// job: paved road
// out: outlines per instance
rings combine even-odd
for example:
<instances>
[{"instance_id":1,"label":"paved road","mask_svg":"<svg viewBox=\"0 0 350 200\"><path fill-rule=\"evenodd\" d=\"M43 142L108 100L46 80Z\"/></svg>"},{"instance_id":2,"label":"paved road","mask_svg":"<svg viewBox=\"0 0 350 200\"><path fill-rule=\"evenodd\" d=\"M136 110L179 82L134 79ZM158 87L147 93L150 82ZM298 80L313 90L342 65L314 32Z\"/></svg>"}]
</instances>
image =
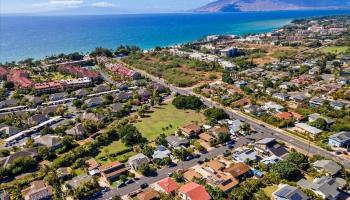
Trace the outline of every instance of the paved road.
<instances>
[{"instance_id":1,"label":"paved road","mask_svg":"<svg viewBox=\"0 0 350 200\"><path fill-rule=\"evenodd\" d=\"M206 154L202 154L200 158L190 160L190 161L179 161L176 167L166 167L161 169L157 171L158 175L153 177L143 177L131 184L121 188L117 188L113 189L106 193L101 197L98 199L106 199L119 195L119 196L123 196L128 194L139 189L140 189L140 185L144 183L151 184L156 182L167 177L168 177L168 173L174 172L178 170L181 170L186 169L192 167L196 165L198 160L203 160L206 158L210 159L218 156L223 154L228 148L223 146L213 149Z\"/></svg>"}]
</instances>

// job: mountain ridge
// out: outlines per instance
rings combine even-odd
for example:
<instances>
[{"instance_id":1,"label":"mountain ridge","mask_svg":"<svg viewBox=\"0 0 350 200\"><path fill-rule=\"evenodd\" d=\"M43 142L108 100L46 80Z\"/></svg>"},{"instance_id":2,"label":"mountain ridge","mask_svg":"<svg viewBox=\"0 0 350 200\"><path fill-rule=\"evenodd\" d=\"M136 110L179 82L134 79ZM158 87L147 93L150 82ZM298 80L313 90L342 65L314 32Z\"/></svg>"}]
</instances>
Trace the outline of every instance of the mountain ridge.
<instances>
[{"instance_id":1,"label":"mountain ridge","mask_svg":"<svg viewBox=\"0 0 350 200\"><path fill-rule=\"evenodd\" d=\"M197 8L191 11L198 12L230 12L253 11L271 11L292 10L296 10L319 9L350 9L350 0L316 0L318 1L312 0L217 0L207 4L201 7Z\"/></svg>"}]
</instances>

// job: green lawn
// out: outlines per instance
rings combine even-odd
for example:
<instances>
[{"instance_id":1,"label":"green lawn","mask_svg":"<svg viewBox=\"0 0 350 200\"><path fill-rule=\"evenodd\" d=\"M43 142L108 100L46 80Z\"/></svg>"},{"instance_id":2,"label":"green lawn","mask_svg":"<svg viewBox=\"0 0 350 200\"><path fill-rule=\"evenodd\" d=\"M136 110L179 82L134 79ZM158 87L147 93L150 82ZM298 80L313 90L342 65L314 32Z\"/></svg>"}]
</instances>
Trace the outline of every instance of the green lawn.
<instances>
[{"instance_id":1,"label":"green lawn","mask_svg":"<svg viewBox=\"0 0 350 200\"><path fill-rule=\"evenodd\" d=\"M272 186L268 186L264 188L263 189L263 190L267 196L271 198L272 197L272 193L278 189L278 186L276 185L270 185Z\"/></svg>"},{"instance_id":2,"label":"green lawn","mask_svg":"<svg viewBox=\"0 0 350 200\"><path fill-rule=\"evenodd\" d=\"M80 168L76 169L74 169L73 172L76 176L79 176L85 174L85 173L84 169Z\"/></svg>"},{"instance_id":3,"label":"green lawn","mask_svg":"<svg viewBox=\"0 0 350 200\"><path fill-rule=\"evenodd\" d=\"M96 156L97 161L101 163L101 164L104 163L110 162L110 161L107 157L108 154L112 154L123 150L128 148L119 140L120 141L115 141L110 144L110 145L103 147L100 149L100 153Z\"/></svg>"},{"instance_id":4,"label":"green lawn","mask_svg":"<svg viewBox=\"0 0 350 200\"><path fill-rule=\"evenodd\" d=\"M321 48L321 51L325 53L332 53L336 54L345 53L350 47L344 46L331 46L327 47Z\"/></svg>"},{"instance_id":5,"label":"green lawn","mask_svg":"<svg viewBox=\"0 0 350 200\"><path fill-rule=\"evenodd\" d=\"M205 118L202 114L192 110L182 110L176 109L170 102L169 104L163 105L153 109L154 112L149 114L149 116L145 117L135 124L138 129L149 141L153 141L158 135L162 133L169 134L173 133L179 128L185 125L195 122L204 122Z\"/></svg>"}]
</instances>

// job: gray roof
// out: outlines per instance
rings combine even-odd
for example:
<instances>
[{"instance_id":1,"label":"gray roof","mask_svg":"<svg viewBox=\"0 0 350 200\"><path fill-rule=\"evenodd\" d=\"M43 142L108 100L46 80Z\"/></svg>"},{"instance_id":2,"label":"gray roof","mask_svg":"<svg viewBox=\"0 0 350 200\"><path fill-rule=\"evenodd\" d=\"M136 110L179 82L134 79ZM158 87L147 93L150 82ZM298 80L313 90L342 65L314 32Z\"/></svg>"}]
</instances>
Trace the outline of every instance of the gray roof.
<instances>
[{"instance_id":1,"label":"gray roof","mask_svg":"<svg viewBox=\"0 0 350 200\"><path fill-rule=\"evenodd\" d=\"M176 147L175 148L180 146L189 144L189 141L185 138L174 136L169 136L167 137L166 138L166 139L170 146L171 145L172 147Z\"/></svg>"},{"instance_id":2,"label":"gray roof","mask_svg":"<svg viewBox=\"0 0 350 200\"><path fill-rule=\"evenodd\" d=\"M314 121L320 118L324 119L325 120L327 124L331 124L334 123L334 120L321 116L319 113L314 113L312 114L311 114L307 117L309 117L309 121Z\"/></svg>"},{"instance_id":3,"label":"gray roof","mask_svg":"<svg viewBox=\"0 0 350 200\"><path fill-rule=\"evenodd\" d=\"M325 171L331 175L334 175L338 173L341 169L341 168L338 164L331 160L319 160L315 162L314 161L313 166L319 169L325 170Z\"/></svg>"},{"instance_id":4,"label":"gray roof","mask_svg":"<svg viewBox=\"0 0 350 200\"><path fill-rule=\"evenodd\" d=\"M285 185L274 192L274 196L275 196L288 200L305 200L309 199L307 195L300 190L298 188L287 185Z\"/></svg>"},{"instance_id":5,"label":"gray roof","mask_svg":"<svg viewBox=\"0 0 350 200\"><path fill-rule=\"evenodd\" d=\"M121 103L116 103L110 106L112 112L118 112L123 109L123 104Z\"/></svg>"},{"instance_id":6,"label":"gray roof","mask_svg":"<svg viewBox=\"0 0 350 200\"><path fill-rule=\"evenodd\" d=\"M85 175L78 176L73 178L73 179L66 182L66 186L71 188L73 189L77 189L79 186L92 180L94 178L90 175L84 174Z\"/></svg>"},{"instance_id":7,"label":"gray roof","mask_svg":"<svg viewBox=\"0 0 350 200\"><path fill-rule=\"evenodd\" d=\"M330 139L334 140L338 142L344 143L346 142L350 142L350 132L344 131L337 133L331 136L330 135Z\"/></svg>"},{"instance_id":8,"label":"gray roof","mask_svg":"<svg viewBox=\"0 0 350 200\"><path fill-rule=\"evenodd\" d=\"M232 122L229 127L229 128L231 132L238 132L239 131L242 124L242 122L241 121L237 119L237 120L232 121Z\"/></svg>"},{"instance_id":9,"label":"gray roof","mask_svg":"<svg viewBox=\"0 0 350 200\"><path fill-rule=\"evenodd\" d=\"M340 193L338 190L338 189L340 186L340 184L333 178L325 176L315 180L310 186L312 190L318 191L322 193L327 197L325 198L329 198L334 199L332 198L337 198Z\"/></svg>"},{"instance_id":10,"label":"gray roof","mask_svg":"<svg viewBox=\"0 0 350 200\"><path fill-rule=\"evenodd\" d=\"M0 164L2 167L6 167L8 164L12 164L12 163L16 158L23 157L37 157L38 155L37 150L33 148L31 149L25 149L21 151L17 152L14 153L8 156L7 157L0 160Z\"/></svg>"},{"instance_id":11,"label":"gray roof","mask_svg":"<svg viewBox=\"0 0 350 200\"><path fill-rule=\"evenodd\" d=\"M234 159L244 162L244 161L249 160L254 161L259 159L258 153L256 151L249 149L245 149L245 150L238 152L234 153L233 156Z\"/></svg>"},{"instance_id":12,"label":"gray roof","mask_svg":"<svg viewBox=\"0 0 350 200\"><path fill-rule=\"evenodd\" d=\"M296 124L295 125L295 126L304 130L310 133L315 136L323 132L323 131L317 128L311 126L305 123L298 123Z\"/></svg>"},{"instance_id":13,"label":"gray roof","mask_svg":"<svg viewBox=\"0 0 350 200\"><path fill-rule=\"evenodd\" d=\"M79 123L77 124L72 128L68 130L66 130L66 134L70 135L79 136L83 136L85 131L84 132L84 128L82 124L83 123Z\"/></svg>"},{"instance_id":14,"label":"gray roof","mask_svg":"<svg viewBox=\"0 0 350 200\"><path fill-rule=\"evenodd\" d=\"M7 126L5 125L0 128L0 132L2 132L10 136L14 135L20 132L21 130L19 128L11 126Z\"/></svg>"},{"instance_id":15,"label":"gray roof","mask_svg":"<svg viewBox=\"0 0 350 200\"><path fill-rule=\"evenodd\" d=\"M51 135L45 135L35 139L35 143L49 147L53 147L61 144L61 140L59 136Z\"/></svg>"},{"instance_id":16,"label":"gray roof","mask_svg":"<svg viewBox=\"0 0 350 200\"><path fill-rule=\"evenodd\" d=\"M276 141L276 139L274 138L265 138L263 139L262 139L256 142L258 144L265 144L266 145Z\"/></svg>"}]
</instances>

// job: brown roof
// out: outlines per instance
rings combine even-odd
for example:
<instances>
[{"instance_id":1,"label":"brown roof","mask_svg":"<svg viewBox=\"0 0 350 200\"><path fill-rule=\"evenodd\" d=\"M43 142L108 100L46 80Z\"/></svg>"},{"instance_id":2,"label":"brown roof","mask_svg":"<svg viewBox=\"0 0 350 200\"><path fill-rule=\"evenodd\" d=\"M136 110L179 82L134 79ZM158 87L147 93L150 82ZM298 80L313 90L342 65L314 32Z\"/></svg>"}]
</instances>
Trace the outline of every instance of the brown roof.
<instances>
[{"instance_id":1,"label":"brown roof","mask_svg":"<svg viewBox=\"0 0 350 200\"><path fill-rule=\"evenodd\" d=\"M229 173L235 178L236 178L246 173L250 170L250 166L245 163L241 162L242 163L238 163L231 167L224 170L224 171Z\"/></svg>"},{"instance_id":2,"label":"brown roof","mask_svg":"<svg viewBox=\"0 0 350 200\"><path fill-rule=\"evenodd\" d=\"M124 164L122 163L116 162L112 162L99 167L100 172L107 178L115 177L116 175L120 175L126 173L127 171Z\"/></svg>"},{"instance_id":3,"label":"brown roof","mask_svg":"<svg viewBox=\"0 0 350 200\"><path fill-rule=\"evenodd\" d=\"M234 102L235 106L244 106L250 104L251 101L249 100L251 99L245 98L238 100Z\"/></svg>"},{"instance_id":4,"label":"brown roof","mask_svg":"<svg viewBox=\"0 0 350 200\"><path fill-rule=\"evenodd\" d=\"M229 129L225 127L218 127L213 129L212 128L212 132L216 134L220 133L220 132L224 133L228 133L229 131Z\"/></svg>"},{"instance_id":5,"label":"brown roof","mask_svg":"<svg viewBox=\"0 0 350 200\"><path fill-rule=\"evenodd\" d=\"M210 134L206 133L203 133L199 135L199 138L207 142L209 142L209 141L214 139Z\"/></svg>"},{"instance_id":6,"label":"brown roof","mask_svg":"<svg viewBox=\"0 0 350 200\"><path fill-rule=\"evenodd\" d=\"M225 164L222 163L218 161L214 160L211 160L207 163L205 164L216 172L221 170L225 168Z\"/></svg>"},{"instance_id":7,"label":"brown roof","mask_svg":"<svg viewBox=\"0 0 350 200\"><path fill-rule=\"evenodd\" d=\"M193 178L197 178L199 179L203 177L203 176L194 170L192 169L190 169L186 171L183 175L186 180L191 181L192 181Z\"/></svg>"},{"instance_id":8,"label":"brown roof","mask_svg":"<svg viewBox=\"0 0 350 200\"><path fill-rule=\"evenodd\" d=\"M227 175L223 173L219 173L218 176L219 177L223 180L219 185L218 183L218 186L222 191L227 192L231 190L233 188L239 184L239 181L232 176L231 175Z\"/></svg>"},{"instance_id":9,"label":"brown roof","mask_svg":"<svg viewBox=\"0 0 350 200\"><path fill-rule=\"evenodd\" d=\"M190 124L188 125L187 125L181 128L181 130L185 132L185 133L189 133L193 132L197 133L200 132L201 128L201 127L195 124Z\"/></svg>"},{"instance_id":10,"label":"brown roof","mask_svg":"<svg viewBox=\"0 0 350 200\"><path fill-rule=\"evenodd\" d=\"M99 165L97 161L93 158L90 158L92 159L86 160L86 164L87 166L89 171L99 167Z\"/></svg>"},{"instance_id":11,"label":"brown roof","mask_svg":"<svg viewBox=\"0 0 350 200\"><path fill-rule=\"evenodd\" d=\"M153 189L149 189L147 190L142 192L137 195L137 198L140 200L149 200L156 199L158 196L159 198L159 196L158 192Z\"/></svg>"}]
</instances>

